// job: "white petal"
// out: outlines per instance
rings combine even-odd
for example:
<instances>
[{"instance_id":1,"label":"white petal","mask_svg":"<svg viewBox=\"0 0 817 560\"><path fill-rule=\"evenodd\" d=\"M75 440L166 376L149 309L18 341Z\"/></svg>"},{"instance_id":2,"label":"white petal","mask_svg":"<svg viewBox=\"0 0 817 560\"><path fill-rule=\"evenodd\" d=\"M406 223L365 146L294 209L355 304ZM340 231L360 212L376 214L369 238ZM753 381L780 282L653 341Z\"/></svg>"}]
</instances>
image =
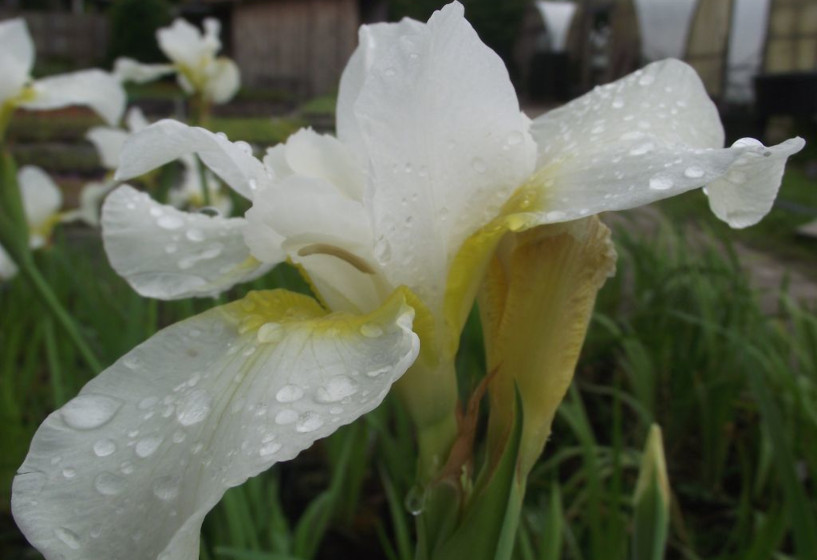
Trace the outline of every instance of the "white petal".
<instances>
[{"instance_id":1,"label":"white petal","mask_svg":"<svg viewBox=\"0 0 817 560\"><path fill-rule=\"evenodd\" d=\"M15 276L19 271L17 266L5 250L0 245L0 280L7 280Z\"/></svg>"},{"instance_id":2,"label":"white petal","mask_svg":"<svg viewBox=\"0 0 817 560\"><path fill-rule=\"evenodd\" d=\"M365 181L363 169L350 151L348 147L332 136L319 134L310 129L302 129L289 137L283 147L279 145L268 150L266 162L275 172L276 178L281 179L290 174L326 180L348 197L354 200L362 200ZM283 166L275 160L276 149L281 149L287 165Z\"/></svg>"},{"instance_id":3,"label":"white petal","mask_svg":"<svg viewBox=\"0 0 817 560\"><path fill-rule=\"evenodd\" d=\"M694 71L682 62L669 60L653 64L617 82L601 88L535 120L531 129L540 147L539 168L533 182L539 185L536 223L561 222L604 211L627 209L679 194L715 182L721 218L730 212L726 206L739 213L750 212L756 222L769 208L779 185L779 177L786 158L803 147L801 141L793 140L768 150L756 142L741 142L722 150L723 132L717 112ZM748 163L752 164L753 176L739 191L720 182ZM777 170L773 173L759 172L767 165ZM739 193L746 201L738 200Z\"/></svg>"},{"instance_id":4,"label":"white petal","mask_svg":"<svg viewBox=\"0 0 817 560\"><path fill-rule=\"evenodd\" d=\"M125 144L116 176L118 180L124 180L138 176L187 154L197 154L208 167L238 193L247 198L252 199L255 190L269 183L270 179L262 163L252 155L250 147L246 143L230 142L224 134L214 133L202 128L188 126L176 121L165 119L151 125L128 139Z\"/></svg>"},{"instance_id":5,"label":"white petal","mask_svg":"<svg viewBox=\"0 0 817 560\"><path fill-rule=\"evenodd\" d=\"M28 80L34 61L34 46L25 22L22 18L18 18L0 22L0 77L0 106L6 99L16 96L22 89Z\"/></svg>"},{"instance_id":6,"label":"white petal","mask_svg":"<svg viewBox=\"0 0 817 560\"><path fill-rule=\"evenodd\" d=\"M200 30L185 20L179 18L175 20L170 27L159 29L156 34L160 47L170 60L176 63L192 69L196 67L202 58L213 57L220 48L220 43L217 36L213 36L209 29L207 35L203 36Z\"/></svg>"},{"instance_id":7,"label":"white petal","mask_svg":"<svg viewBox=\"0 0 817 560\"><path fill-rule=\"evenodd\" d=\"M351 291L343 301L356 301L355 306L342 305L334 309L369 311L380 299L376 297L362 297L362 293L371 294L372 277L379 268L373 256L373 241L367 214L362 204L346 197L327 181L295 175L285 179L271 188L259 191L246 217L245 239L255 258L270 263L270 257L280 259L280 251L285 251L291 260L303 266L314 284L319 276L327 280L326 287L342 295L348 287ZM319 286L315 286L328 304L337 299L328 295ZM351 279L339 285L332 285L343 278ZM360 286L355 286L355 280L360 280ZM334 262L337 270L331 268Z\"/></svg>"},{"instance_id":8,"label":"white petal","mask_svg":"<svg viewBox=\"0 0 817 560\"><path fill-rule=\"evenodd\" d=\"M237 283L250 280L270 269L252 258L243 238L244 219L182 212L170 206L158 204L145 194L123 185L108 196L103 207L102 221L105 249L112 266L140 295L163 299L216 295Z\"/></svg>"},{"instance_id":9,"label":"white petal","mask_svg":"<svg viewBox=\"0 0 817 560\"><path fill-rule=\"evenodd\" d=\"M142 111L139 107L132 107L126 115L125 119L128 130L132 133L138 132L146 128L150 124Z\"/></svg>"},{"instance_id":10,"label":"white petal","mask_svg":"<svg viewBox=\"0 0 817 560\"><path fill-rule=\"evenodd\" d=\"M383 264L393 285L408 285L432 308L438 307L449 262L465 238L493 217L511 192L534 170L535 146L528 133L528 120L519 111L518 101L502 60L482 42L463 16L463 6L454 2L433 15L426 26L404 23L402 27L371 26L362 28L361 43L365 79L351 110L355 117L366 153L368 185L365 200L371 210L378 260Z\"/></svg>"},{"instance_id":11,"label":"white petal","mask_svg":"<svg viewBox=\"0 0 817 560\"><path fill-rule=\"evenodd\" d=\"M32 166L25 166L20 169L17 176L24 209L32 236L31 242L33 247L38 247L45 243L45 238L40 238L43 228L50 229L49 225L62 205L62 194L59 188L45 171L38 167Z\"/></svg>"},{"instance_id":12,"label":"white petal","mask_svg":"<svg viewBox=\"0 0 817 560\"><path fill-rule=\"evenodd\" d=\"M96 69L82 71L44 78L33 83L34 98L19 105L31 109L52 109L75 105L82 105L91 108L111 125L117 125L124 111L126 102L126 95L119 81L110 74Z\"/></svg>"},{"instance_id":13,"label":"white petal","mask_svg":"<svg viewBox=\"0 0 817 560\"><path fill-rule=\"evenodd\" d=\"M708 195L710 207L717 217L726 222L733 228L744 228L755 224L763 218L771 209L780 186L787 158L802 149L805 143L801 138L791 139L774 147L766 148L754 139L746 138L733 144L733 150L737 145L750 147L735 162L726 174L709 184L703 191Z\"/></svg>"},{"instance_id":14,"label":"white petal","mask_svg":"<svg viewBox=\"0 0 817 560\"><path fill-rule=\"evenodd\" d=\"M281 291L256 292L241 301L219 307L165 329L123 357L84 387L78 396L47 418L33 439L30 452L13 482L12 511L20 529L48 560L129 559L193 560L199 558L199 535L202 519L227 490L268 469L274 463L291 459L318 440L376 407L390 388L416 358L420 342L411 329L413 310L396 296L372 316L328 315L311 298Z\"/></svg>"},{"instance_id":15,"label":"white petal","mask_svg":"<svg viewBox=\"0 0 817 560\"><path fill-rule=\"evenodd\" d=\"M121 82L127 82L144 83L153 81L165 75L170 74L176 71L174 65L164 64L144 64L130 58L124 57L120 57L115 61L113 73L114 77Z\"/></svg>"},{"instance_id":16,"label":"white petal","mask_svg":"<svg viewBox=\"0 0 817 560\"><path fill-rule=\"evenodd\" d=\"M86 133L86 139L90 141L95 147L98 153L103 167L110 170L117 169L122 148L126 140L131 135L126 131L118 128L101 126L92 128Z\"/></svg>"},{"instance_id":17,"label":"white petal","mask_svg":"<svg viewBox=\"0 0 817 560\"><path fill-rule=\"evenodd\" d=\"M225 103L232 99L237 92L240 86L240 72L238 66L231 60L224 57L220 57L213 62L208 68L207 76L204 95L215 103Z\"/></svg>"}]
</instances>

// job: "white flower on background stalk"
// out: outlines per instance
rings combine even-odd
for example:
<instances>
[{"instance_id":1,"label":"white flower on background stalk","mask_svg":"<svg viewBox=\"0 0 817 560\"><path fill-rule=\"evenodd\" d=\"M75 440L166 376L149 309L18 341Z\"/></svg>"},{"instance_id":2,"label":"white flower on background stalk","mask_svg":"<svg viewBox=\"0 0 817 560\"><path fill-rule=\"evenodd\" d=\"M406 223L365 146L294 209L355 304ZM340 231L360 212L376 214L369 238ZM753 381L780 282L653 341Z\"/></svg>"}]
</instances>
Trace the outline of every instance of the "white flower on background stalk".
<instances>
[{"instance_id":1,"label":"white flower on background stalk","mask_svg":"<svg viewBox=\"0 0 817 560\"><path fill-rule=\"evenodd\" d=\"M133 177L191 152L253 205L244 219L182 213L126 186L110 194L103 210L103 236L112 266L142 295L169 299L218 293L289 258L305 273L322 302L280 291L256 293L165 329L123 357L44 422L14 483L13 513L24 534L50 559L109 558L197 558L201 520L226 490L308 446L377 405L391 385L414 363L400 385L410 384L409 403L435 412L452 410L457 397L452 367L459 335L493 251L505 234L643 204L706 185L714 212L737 227L759 220L771 207L787 157L803 146L799 138L768 148L748 139L722 149L723 133L717 114L694 71L676 60L655 64L530 122L522 113L502 60L479 41L457 2L435 13L426 25L412 20L362 27L359 44L341 79L337 110L337 138L303 130L269 151L261 163L239 142L173 121L157 122L126 142L118 178Z\"/></svg>"},{"instance_id":2,"label":"white flower on background stalk","mask_svg":"<svg viewBox=\"0 0 817 560\"><path fill-rule=\"evenodd\" d=\"M188 94L199 93L214 103L224 103L230 100L238 90L240 83L240 74L235 62L228 58L215 56L222 46L219 38L220 24L218 20L211 18L204 19L204 33L180 17L170 27L159 29L156 34L160 48L173 64L143 64L129 58L118 58L115 64L114 74L121 80L142 83L154 80L164 75L176 72L179 84Z\"/></svg>"},{"instance_id":3,"label":"white flower on background stalk","mask_svg":"<svg viewBox=\"0 0 817 560\"><path fill-rule=\"evenodd\" d=\"M18 107L39 110L60 108L73 105L84 105L94 110L110 124L118 123L126 103L124 90L115 78L102 70L91 69L33 80L30 75L34 64L34 46L24 19L13 19L0 22L0 115L0 124Z\"/></svg>"},{"instance_id":4,"label":"white flower on background stalk","mask_svg":"<svg viewBox=\"0 0 817 560\"><path fill-rule=\"evenodd\" d=\"M54 225L61 220L59 212L62 204L62 195L60 190L42 169L32 166L24 166L17 172L17 180L26 219L28 225L29 245L31 249L37 249L42 247L47 243ZM10 278L16 275L18 271L17 266L0 245L0 280Z\"/></svg>"},{"instance_id":5,"label":"white flower on background stalk","mask_svg":"<svg viewBox=\"0 0 817 560\"><path fill-rule=\"evenodd\" d=\"M120 155L126 140L131 136L146 128L149 124L142 111L137 107L133 107L127 113L125 119L126 128L98 126L89 130L85 137L96 147L102 166L112 171L118 170ZM200 209L206 206L203 198L200 175L194 156L186 155L179 158L182 168L181 181L168 192L169 201L174 207ZM82 214L76 216L94 227L99 224L99 205L103 198L118 182L108 181L103 184L95 183L90 184L81 192ZM208 170L204 171L210 198L210 207L223 216L229 215L232 208L232 201L222 187L222 183Z\"/></svg>"}]
</instances>

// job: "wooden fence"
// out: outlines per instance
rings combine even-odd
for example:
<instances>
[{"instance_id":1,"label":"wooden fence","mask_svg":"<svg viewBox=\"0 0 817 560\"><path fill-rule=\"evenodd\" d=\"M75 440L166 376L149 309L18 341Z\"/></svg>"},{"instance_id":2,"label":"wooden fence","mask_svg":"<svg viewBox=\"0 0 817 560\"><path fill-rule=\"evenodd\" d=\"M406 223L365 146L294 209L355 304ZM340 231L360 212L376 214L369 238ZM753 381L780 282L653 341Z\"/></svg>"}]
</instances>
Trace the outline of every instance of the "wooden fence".
<instances>
[{"instance_id":1,"label":"wooden fence","mask_svg":"<svg viewBox=\"0 0 817 560\"><path fill-rule=\"evenodd\" d=\"M82 14L51 12L15 12L7 10L0 10L0 20L16 17L23 17L26 21L35 44L38 60L50 60L70 62L81 68L101 63L106 55L109 35L107 18L99 14Z\"/></svg>"}]
</instances>

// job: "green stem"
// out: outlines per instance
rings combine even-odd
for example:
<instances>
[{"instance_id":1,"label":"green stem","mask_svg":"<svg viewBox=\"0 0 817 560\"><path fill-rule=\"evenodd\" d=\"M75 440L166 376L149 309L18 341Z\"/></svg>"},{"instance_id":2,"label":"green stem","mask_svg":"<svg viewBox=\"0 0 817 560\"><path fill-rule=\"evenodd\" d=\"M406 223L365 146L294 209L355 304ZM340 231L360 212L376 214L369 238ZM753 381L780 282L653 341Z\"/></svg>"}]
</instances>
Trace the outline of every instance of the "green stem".
<instances>
[{"instance_id":1,"label":"green stem","mask_svg":"<svg viewBox=\"0 0 817 560\"><path fill-rule=\"evenodd\" d=\"M211 206L210 193L206 173L205 167L201 159L196 156L197 168L200 186L201 188L204 206Z\"/></svg>"},{"instance_id":2,"label":"green stem","mask_svg":"<svg viewBox=\"0 0 817 560\"><path fill-rule=\"evenodd\" d=\"M40 298L77 348L87 364L96 374L102 370L102 366L81 335L77 326L40 273L29 254L19 259L17 263L21 271L28 279Z\"/></svg>"}]
</instances>

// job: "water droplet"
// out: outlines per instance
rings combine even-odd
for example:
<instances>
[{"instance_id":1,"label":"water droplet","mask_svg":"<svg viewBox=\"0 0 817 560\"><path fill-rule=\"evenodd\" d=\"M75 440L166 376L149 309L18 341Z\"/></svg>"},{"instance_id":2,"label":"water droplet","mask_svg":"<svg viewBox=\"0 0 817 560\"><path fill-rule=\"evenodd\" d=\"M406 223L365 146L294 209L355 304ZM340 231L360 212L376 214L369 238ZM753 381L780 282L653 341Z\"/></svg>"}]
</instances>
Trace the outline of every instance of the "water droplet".
<instances>
[{"instance_id":1,"label":"water droplet","mask_svg":"<svg viewBox=\"0 0 817 560\"><path fill-rule=\"evenodd\" d=\"M181 443L186 439L186 435L185 432L179 430L173 433L172 440L173 442L179 444L177 443Z\"/></svg>"},{"instance_id":2,"label":"water droplet","mask_svg":"<svg viewBox=\"0 0 817 560\"><path fill-rule=\"evenodd\" d=\"M178 404L176 411L177 420L184 426L190 426L201 422L206 419L210 412L212 403L212 397L205 391L200 389L191 392L184 396Z\"/></svg>"},{"instance_id":3,"label":"water droplet","mask_svg":"<svg viewBox=\"0 0 817 560\"><path fill-rule=\"evenodd\" d=\"M283 409L277 413L274 419L277 424L281 425L285 425L290 424L294 422L298 419L298 414L296 411L289 409Z\"/></svg>"},{"instance_id":4,"label":"water droplet","mask_svg":"<svg viewBox=\"0 0 817 560\"><path fill-rule=\"evenodd\" d=\"M75 469L70 467L67 467L62 470L62 474L64 478L69 479L71 479L75 477L77 473Z\"/></svg>"},{"instance_id":5,"label":"water droplet","mask_svg":"<svg viewBox=\"0 0 817 560\"><path fill-rule=\"evenodd\" d=\"M123 474L128 475L134 472L134 468L133 464L128 461L124 461L120 466L120 470Z\"/></svg>"},{"instance_id":6,"label":"water droplet","mask_svg":"<svg viewBox=\"0 0 817 560\"><path fill-rule=\"evenodd\" d=\"M165 246L165 252L168 254L172 254L178 251L178 246L174 244L169 244Z\"/></svg>"},{"instance_id":7,"label":"water droplet","mask_svg":"<svg viewBox=\"0 0 817 560\"><path fill-rule=\"evenodd\" d=\"M179 494L180 490L178 478L173 476L164 476L155 480L152 486L152 490L154 495L161 500L168 501L175 499Z\"/></svg>"},{"instance_id":8,"label":"water droplet","mask_svg":"<svg viewBox=\"0 0 817 560\"><path fill-rule=\"evenodd\" d=\"M90 537L95 539L100 537L102 533L102 526L100 525L96 525L91 529L89 533Z\"/></svg>"},{"instance_id":9,"label":"water droplet","mask_svg":"<svg viewBox=\"0 0 817 560\"><path fill-rule=\"evenodd\" d=\"M426 498L426 493L424 488L419 485L415 485L410 489L405 498L404 504L406 509L411 515L416 516L420 515L424 510Z\"/></svg>"},{"instance_id":10,"label":"water droplet","mask_svg":"<svg viewBox=\"0 0 817 560\"><path fill-rule=\"evenodd\" d=\"M383 330L379 325L372 323L364 323L360 328L360 332L364 337L371 338L375 338L379 337L383 335Z\"/></svg>"},{"instance_id":11,"label":"water droplet","mask_svg":"<svg viewBox=\"0 0 817 560\"><path fill-rule=\"evenodd\" d=\"M375 244L374 251L374 255L377 260L382 263L385 263L389 261L391 257L391 248L390 244L386 238L382 238Z\"/></svg>"},{"instance_id":12,"label":"water droplet","mask_svg":"<svg viewBox=\"0 0 817 560\"><path fill-rule=\"evenodd\" d=\"M638 84L641 86L648 86L654 83L655 79L654 75L652 74L645 74L639 79Z\"/></svg>"},{"instance_id":13,"label":"water droplet","mask_svg":"<svg viewBox=\"0 0 817 560\"><path fill-rule=\"evenodd\" d=\"M151 396L152 397L147 397L141 400L137 405L140 410L145 410L152 407L157 404L159 399L157 397Z\"/></svg>"},{"instance_id":14,"label":"water droplet","mask_svg":"<svg viewBox=\"0 0 817 560\"><path fill-rule=\"evenodd\" d=\"M55 534L59 540L71 549L76 550L80 548L80 540L77 534L63 527L62 527L55 530Z\"/></svg>"},{"instance_id":15,"label":"water droplet","mask_svg":"<svg viewBox=\"0 0 817 560\"><path fill-rule=\"evenodd\" d=\"M109 422L121 407L122 403L115 399L99 395L80 395L67 403L60 411L62 418L69 427L80 430L87 430L99 428Z\"/></svg>"},{"instance_id":16,"label":"water droplet","mask_svg":"<svg viewBox=\"0 0 817 560\"><path fill-rule=\"evenodd\" d=\"M123 365L129 369L134 370L138 368L140 364L139 359L134 354L130 354L125 356L122 361Z\"/></svg>"},{"instance_id":17,"label":"water droplet","mask_svg":"<svg viewBox=\"0 0 817 560\"><path fill-rule=\"evenodd\" d=\"M164 229L172 230L181 228L185 224L184 220L179 216L171 214L167 214L158 218L156 223L160 227Z\"/></svg>"},{"instance_id":18,"label":"water droplet","mask_svg":"<svg viewBox=\"0 0 817 560\"><path fill-rule=\"evenodd\" d=\"M216 136L221 139L226 140L228 139L227 135L223 132L220 131L215 133Z\"/></svg>"},{"instance_id":19,"label":"water droplet","mask_svg":"<svg viewBox=\"0 0 817 560\"><path fill-rule=\"evenodd\" d=\"M684 172L684 176L688 178L695 179L703 177L705 175L705 171L701 167L695 166L689 166Z\"/></svg>"},{"instance_id":20,"label":"water droplet","mask_svg":"<svg viewBox=\"0 0 817 560\"><path fill-rule=\"evenodd\" d=\"M601 125L595 127L591 130L591 134L596 135L600 134L605 131L605 127Z\"/></svg>"},{"instance_id":21,"label":"water droplet","mask_svg":"<svg viewBox=\"0 0 817 560\"><path fill-rule=\"evenodd\" d=\"M616 109L619 109L624 107L624 100L620 98L615 98L612 103L612 107Z\"/></svg>"},{"instance_id":22,"label":"water droplet","mask_svg":"<svg viewBox=\"0 0 817 560\"><path fill-rule=\"evenodd\" d=\"M763 147L762 142L753 138L748 137L744 138L741 138L735 141L731 146L735 148L754 147Z\"/></svg>"},{"instance_id":23,"label":"water droplet","mask_svg":"<svg viewBox=\"0 0 817 560\"><path fill-rule=\"evenodd\" d=\"M645 155L653 150L655 146L651 142L647 142L636 147L630 150L629 154L633 156Z\"/></svg>"},{"instance_id":24,"label":"water droplet","mask_svg":"<svg viewBox=\"0 0 817 560\"><path fill-rule=\"evenodd\" d=\"M135 447L135 452L138 457L143 458L151 456L159 447L163 441L163 438L159 436L148 436L138 441Z\"/></svg>"},{"instance_id":25,"label":"water droplet","mask_svg":"<svg viewBox=\"0 0 817 560\"><path fill-rule=\"evenodd\" d=\"M261 343L272 343L280 341L284 335L284 327L279 323L275 323L271 322L263 324L258 330L257 335L257 340Z\"/></svg>"},{"instance_id":26,"label":"water droplet","mask_svg":"<svg viewBox=\"0 0 817 560\"><path fill-rule=\"evenodd\" d=\"M124 490L124 479L121 477L115 474L107 472L102 472L95 478L94 485L95 489L102 495L111 496L119 494Z\"/></svg>"},{"instance_id":27,"label":"water droplet","mask_svg":"<svg viewBox=\"0 0 817 560\"><path fill-rule=\"evenodd\" d=\"M240 149L243 152L248 155L252 155L253 154L253 150L250 144L244 141L238 141L234 142L234 145Z\"/></svg>"},{"instance_id":28,"label":"water droplet","mask_svg":"<svg viewBox=\"0 0 817 560\"><path fill-rule=\"evenodd\" d=\"M337 415L342 413L343 411L343 407L338 406L334 406L329 409L330 414Z\"/></svg>"},{"instance_id":29,"label":"water droplet","mask_svg":"<svg viewBox=\"0 0 817 560\"><path fill-rule=\"evenodd\" d=\"M517 131L512 131L507 137L506 141L509 146L514 146L522 143L524 138L521 132Z\"/></svg>"},{"instance_id":30,"label":"water droplet","mask_svg":"<svg viewBox=\"0 0 817 560\"><path fill-rule=\"evenodd\" d=\"M151 216L157 218L163 215L164 213L163 209L155 206L150 208L149 212Z\"/></svg>"},{"instance_id":31,"label":"water droplet","mask_svg":"<svg viewBox=\"0 0 817 560\"><path fill-rule=\"evenodd\" d=\"M304 390L300 387L296 385L284 385L276 394L276 401L283 403L290 403L301 399L304 394Z\"/></svg>"},{"instance_id":32,"label":"water droplet","mask_svg":"<svg viewBox=\"0 0 817 560\"><path fill-rule=\"evenodd\" d=\"M112 454L116 451L117 447L114 441L110 439L103 439L95 442L93 449L95 454L99 457L103 457L108 456Z\"/></svg>"},{"instance_id":33,"label":"water droplet","mask_svg":"<svg viewBox=\"0 0 817 560\"><path fill-rule=\"evenodd\" d=\"M546 213L545 218L547 222L557 222L563 220L566 216L565 212L557 210L554 210Z\"/></svg>"},{"instance_id":34,"label":"water droplet","mask_svg":"<svg viewBox=\"0 0 817 560\"><path fill-rule=\"evenodd\" d=\"M195 228L191 228L185 232L185 235L188 240L195 242L200 242L204 240L205 236L203 232L199 229Z\"/></svg>"},{"instance_id":35,"label":"water droplet","mask_svg":"<svg viewBox=\"0 0 817 560\"><path fill-rule=\"evenodd\" d=\"M296 431L302 433L307 433L312 432L320 428L324 423L323 419L317 414L313 412L307 412L301 415L295 427Z\"/></svg>"},{"instance_id":36,"label":"water droplet","mask_svg":"<svg viewBox=\"0 0 817 560\"><path fill-rule=\"evenodd\" d=\"M485 162L482 158L476 157L472 159L471 164L472 168L478 173L483 173L488 169Z\"/></svg>"},{"instance_id":37,"label":"water droplet","mask_svg":"<svg viewBox=\"0 0 817 560\"><path fill-rule=\"evenodd\" d=\"M281 449L282 445L280 443L272 441L274 442L268 442L262 445L259 450L259 455L263 457L268 457L274 454Z\"/></svg>"},{"instance_id":38,"label":"water droplet","mask_svg":"<svg viewBox=\"0 0 817 560\"><path fill-rule=\"evenodd\" d=\"M391 370L391 367L387 366L384 367L375 369L367 372L366 375L369 377L377 377Z\"/></svg>"},{"instance_id":39,"label":"water droplet","mask_svg":"<svg viewBox=\"0 0 817 560\"><path fill-rule=\"evenodd\" d=\"M316 401L324 403L331 403L340 401L355 394L358 390L357 383L345 375L338 375L331 378L322 386L316 391Z\"/></svg>"},{"instance_id":40,"label":"water droplet","mask_svg":"<svg viewBox=\"0 0 817 560\"><path fill-rule=\"evenodd\" d=\"M649 188L655 190L666 190L672 188L675 182L670 177L662 175L656 175L650 179L649 184Z\"/></svg>"}]
</instances>

